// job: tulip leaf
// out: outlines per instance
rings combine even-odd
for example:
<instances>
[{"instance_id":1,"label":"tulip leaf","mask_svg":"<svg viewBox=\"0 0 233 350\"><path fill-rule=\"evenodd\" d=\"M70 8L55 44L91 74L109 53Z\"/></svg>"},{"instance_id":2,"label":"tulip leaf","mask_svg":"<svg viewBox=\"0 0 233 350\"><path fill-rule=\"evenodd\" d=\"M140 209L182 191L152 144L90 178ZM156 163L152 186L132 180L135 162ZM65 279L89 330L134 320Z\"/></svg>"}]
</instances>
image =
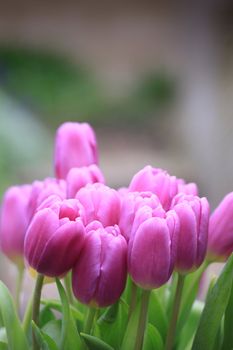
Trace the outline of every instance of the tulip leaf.
<instances>
[{"instance_id":1,"label":"tulip leaf","mask_svg":"<svg viewBox=\"0 0 233 350\"><path fill-rule=\"evenodd\" d=\"M232 283L230 296L227 307L225 312L224 321L224 337L223 341L222 350L226 350L231 349L233 348L233 283Z\"/></svg>"},{"instance_id":2,"label":"tulip leaf","mask_svg":"<svg viewBox=\"0 0 233 350\"><path fill-rule=\"evenodd\" d=\"M135 308L132 313L127 326L123 340L121 347L121 350L133 350L135 345L135 336L137 333L138 323L140 311L140 302L138 302Z\"/></svg>"},{"instance_id":3,"label":"tulip leaf","mask_svg":"<svg viewBox=\"0 0 233 350\"><path fill-rule=\"evenodd\" d=\"M62 328L61 332L60 347L58 347L62 350L73 350L76 348L80 348L82 344L82 342L77 329L75 322L71 313L69 304L64 287L62 285L59 279L57 277L56 282L57 286L60 297L62 304L62 315L63 313L62 322Z\"/></svg>"},{"instance_id":4,"label":"tulip leaf","mask_svg":"<svg viewBox=\"0 0 233 350\"><path fill-rule=\"evenodd\" d=\"M8 350L8 345L5 343L1 341L0 342L0 350Z\"/></svg>"},{"instance_id":5,"label":"tulip leaf","mask_svg":"<svg viewBox=\"0 0 233 350\"><path fill-rule=\"evenodd\" d=\"M86 344L87 345L89 350L115 350L112 347L102 340L94 336L87 334L81 332L80 334L84 340Z\"/></svg>"},{"instance_id":6,"label":"tulip leaf","mask_svg":"<svg viewBox=\"0 0 233 350\"><path fill-rule=\"evenodd\" d=\"M39 323L40 327L42 327L50 321L54 320L55 318L55 317L51 309L46 305L40 312L39 319Z\"/></svg>"},{"instance_id":7,"label":"tulip leaf","mask_svg":"<svg viewBox=\"0 0 233 350\"><path fill-rule=\"evenodd\" d=\"M45 333L36 325L34 321L32 321L32 327L36 335L36 338L39 345L42 350L58 350L58 348L55 342L49 335Z\"/></svg>"},{"instance_id":8,"label":"tulip leaf","mask_svg":"<svg viewBox=\"0 0 233 350\"><path fill-rule=\"evenodd\" d=\"M198 350L203 349L208 350L212 350L216 339L217 334L219 330L222 318L226 309L229 299L232 285L233 277L233 253L229 258L224 268L217 281L209 293L204 307L193 343L192 350Z\"/></svg>"},{"instance_id":9,"label":"tulip leaf","mask_svg":"<svg viewBox=\"0 0 233 350\"><path fill-rule=\"evenodd\" d=\"M24 333L19 319L16 312L12 298L6 286L0 281L0 312L6 331L8 341L8 345L9 349L14 350L25 350L29 349L29 346L26 337Z\"/></svg>"},{"instance_id":10,"label":"tulip leaf","mask_svg":"<svg viewBox=\"0 0 233 350\"><path fill-rule=\"evenodd\" d=\"M165 339L168 325L168 322L164 307L162 305L158 297L156 289L155 291L154 289L151 293L149 305L149 310L148 314L149 322L157 328L163 339Z\"/></svg>"},{"instance_id":11,"label":"tulip leaf","mask_svg":"<svg viewBox=\"0 0 233 350\"><path fill-rule=\"evenodd\" d=\"M6 328L5 327L1 327L0 330L0 341L6 343L7 343L7 339Z\"/></svg>"},{"instance_id":12,"label":"tulip leaf","mask_svg":"<svg viewBox=\"0 0 233 350\"><path fill-rule=\"evenodd\" d=\"M143 346L143 350L155 350L153 349L159 350L163 350L164 347L162 338L160 334L156 328L152 324L148 323L146 328Z\"/></svg>"},{"instance_id":13,"label":"tulip leaf","mask_svg":"<svg viewBox=\"0 0 233 350\"><path fill-rule=\"evenodd\" d=\"M49 337L53 339L57 346L58 348L59 344L59 340L61 335L61 329L62 325L61 324L61 320L59 320L55 319L57 320L52 320L47 323L43 326L42 331L43 333L48 335Z\"/></svg>"},{"instance_id":14,"label":"tulip leaf","mask_svg":"<svg viewBox=\"0 0 233 350\"><path fill-rule=\"evenodd\" d=\"M42 299L41 302L41 304L43 304L50 309L56 310L57 311L62 312L62 306L63 308L61 301L52 299L45 299L47 300ZM84 318L84 316L78 309L71 305L70 306L70 310L74 319L79 321L83 322Z\"/></svg>"}]
</instances>

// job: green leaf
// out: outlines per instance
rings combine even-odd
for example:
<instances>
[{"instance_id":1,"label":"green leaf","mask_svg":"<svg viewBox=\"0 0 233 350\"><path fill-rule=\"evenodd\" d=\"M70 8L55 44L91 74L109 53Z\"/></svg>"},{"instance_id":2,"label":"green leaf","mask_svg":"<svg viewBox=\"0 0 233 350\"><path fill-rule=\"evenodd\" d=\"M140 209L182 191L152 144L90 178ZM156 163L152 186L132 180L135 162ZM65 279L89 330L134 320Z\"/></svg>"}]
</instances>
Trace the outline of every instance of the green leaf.
<instances>
[{"instance_id":1,"label":"green leaf","mask_svg":"<svg viewBox=\"0 0 233 350\"><path fill-rule=\"evenodd\" d=\"M40 329L35 323L36 322L32 321L32 327L36 335L36 337L37 341L40 346L42 350L58 350L58 348L54 340L41 330Z\"/></svg>"},{"instance_id":2,"label":"green leaf","mask_svg":"<svg viewBox=\"0 0 233 350\"><path fill-rule=\"evenodd\" d=\"M164 347L163 342L163 341L160 334L156 328L152 324L148 323L146 328L143 346L143 350L155 350L153 349L159 350L163 350Z\"/></svg>"},{"instance_id":3,"label":"green leaf","mask_svg":"<svg viewBox=\"0 0 233 350\"><path fill-rule=\"evenodd\" d=\"M55 317L53 313L50 308L46 305L40 312L39 319L39 323L40 327L42 327L47 323L50 321L55 319Z\"/></svg>"},{"instance_id":4,"label":"green leaf","mask_svg":"<svg viewBox=\"0 0 233 350\"><path fill-rule=\"evenodd\" d=\"M60 342L60 349L63 350L73 350L82 346L82 342L78 332L75 322L70 311L70 308L67 296L66 295L65 290L61 283L59 279L57 277L56 282L57 286L60 297L62 304L62 315L63 313L62 322L62 332Z\"/></svg>"},{"instance_id":5,"label":"green leaf","mask_svg":"<svg viewBox=\"0 0 233 350\"><path fill-rule=\"evenodd\" d=\"M44 304L47 308L52 309L58 311L62 313L62 306L63 308L61 301L52 299L45 299L47 300L42 299L41 302L41 304ZM83 322L84 320L84 316L78 309L71 305L70 306L70 310L74 319Z\"/></svg>"},{"instance_id":6,"label":"green leaf","mask_svg":"<svg viewBox=\"0 0 233 350\"><path fill-rule=\"evenodd\" d=\"M59 346L59 342L61 334L61 320L52 320L47 323L46 323L42 329L42 331L43 333L48 335L51 339L53 339L57 346L58 348Z\"/></svg>"},{"instance_id":7,"label":"green leaf","mask_svg":"<svg viewBox=\"0 0 233 350\"><path fill-rule=\"evenodd\" d=\"M7 339L6 328L5 327L1 327L0 330L0 341L6 343L7 343Z\"/></svg>"},{"instance_id":8,"label":"green leaf","mask_svg":"<svg viewBox=\"0 0 233 350\"><path fill-rule=\"evenodd\" d=\"M133 311L128 323L125 334L123 340L121 348L121 350L133 350L135 345L135 336L137 333L138 323L140 311L140 302L138 302L134 310Z\"/></svg>"},{"instance_id":9,"label":"green leaf","mask_svg":"<svg viewBox=\"0 0 233 350\"><path fill-rule=\"evenodd\" d=\"M223 270L216 283L208 295L204 309L202 313L198 328L194 340L192 350L201 350L199 349L212 350L214 345L214 344L220 324L228 303L230 295L233 278L233 254L229 258Z\"/></svg>"},{"instance_id":10,"label":"green leaf","mask_svg":"<svg viewBox=\"0 0 233 350\"><path fill-rule=\"evenodd\" d=\"M224 321L224 337L223 341L222 350L226 350L233 349L233 283L232 283L230 296L227 307L225 312Z\"/></svg>"},{"instance_id":11,"label":"green leaf","mask_svg":"<svg viewBox=\"0 0 233 350\"><path fill-rule=\"evenodd\" d=\"M164 307L162 305L158 297L156 289L155 291L154 289L151 293L148 312L149 322L157 328L163 339L165 339L168 325L168 322Z\"/></svg>"},{"instance_id":12,"label":"green leaf","mask_svg":"<svg viewBox=\"0 0 233 350\"><path fill-rule=\"evenodd\" d=\"M10 350L25 350L29 349L28 343L25 335L23 331L21 326L20 321L17 315L12 298L6 286L0 281L0 311L3 322L6 329L8 344Z\"/></svg>"},{"instance_id":13,"label":"green leaf","mask_svg":"<svg viewBox=\"0 0 233 350\"><path fill-rule=\"evenodd\" d=\"M114 350L114 348L113 348L105 342L96 337L92 336L88 334L82 333L80 333L80 334L84 340L86 344L87 345L89 350Z\"/></svg>"},{"instance_id":14,"label":"green leaf","mask_svg":"<svg viewBox=\"0 0 233 350\"><path fill-rule=\"evenodd\" d=\"M8 345L5 343L1 341L0 342L0 350L8 350Z\"/></svg>"}]
</instances>

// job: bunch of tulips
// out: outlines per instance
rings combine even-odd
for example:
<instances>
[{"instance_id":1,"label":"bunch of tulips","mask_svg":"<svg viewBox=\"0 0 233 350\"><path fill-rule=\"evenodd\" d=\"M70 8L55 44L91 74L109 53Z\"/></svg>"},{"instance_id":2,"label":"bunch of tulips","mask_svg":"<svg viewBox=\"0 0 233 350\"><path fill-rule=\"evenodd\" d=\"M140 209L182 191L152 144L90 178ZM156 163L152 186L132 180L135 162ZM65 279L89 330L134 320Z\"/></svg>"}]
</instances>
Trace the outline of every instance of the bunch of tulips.
<instances>
[{"instance_id":1,"label":"bunch of tulips","mask_svg":"<svg viewBox=\"0 0 233 350\"><path fill-rule=\"evenodd\" d=\"M166 171L148 165L134 175L128 187L116 189L107 186L102 172L98 165L98 151L95 133L88 123L76 123L66 122L58 128L55 139L54 154L54 178L49 178L29 184L13 186L6 190L1 204L0 233L1 252L17 265L19 277L16 296L14 300L6 286L0 281L0 349L25 350L33 349L70 350L98 349L141 350L161 349L196 350L220 349L229 350L233 348L233 256L233 192L228 194L210 216L209 202L205 197L199 197L197 185L171 175ZM21 283L24 271L29 271L35 278L34 292L26 307L19 306L23 292ZM218 279L214 276L206 282L205 271L209 264L216 261L227 262ZM59 295L59 300L41 298L43 284L55 282ZM205 283L209 284L204 300L200 301L197 294Z\"/></svg>"}]
</instances>

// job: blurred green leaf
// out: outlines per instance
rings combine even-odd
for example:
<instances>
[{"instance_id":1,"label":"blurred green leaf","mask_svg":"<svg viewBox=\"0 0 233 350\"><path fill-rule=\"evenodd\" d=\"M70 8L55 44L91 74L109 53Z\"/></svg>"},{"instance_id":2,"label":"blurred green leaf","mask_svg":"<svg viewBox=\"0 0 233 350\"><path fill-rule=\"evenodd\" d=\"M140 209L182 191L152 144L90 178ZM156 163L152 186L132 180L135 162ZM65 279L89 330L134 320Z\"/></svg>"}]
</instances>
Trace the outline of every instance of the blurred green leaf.
<instances>
[{"instance_id":1,"label":"blurred green leaf","mask_svg":"<svg viewBox=\"0 0 233 350\"><path fill-rule=\"evenodd\" d=\"M114 350L114 348L113 348L105 342L98 338L81 332L80 334L84 340L86 344L87 345L89 350Z\"/></svg>"},{"instance_id":2,"label":"blurred green leaf","mask_svg":"<svg viewBox=\"0 0 233 350\"><path fill-rule=\"evenodd\" d=\"M223 341L222 350L226 350L233 349L233 283L232 283L230 296L227 307L225 312L224 321L224 337Z\"/></svg>"},{"instance_id":3,"label":"blurred green leaf","mask_svg":"<svg viewBox=\"0 0 233 350\"><path fill-rule=\"evenodd\" d=\"M58 348L59 346L59 342L61 335L61 329L62 327L61 320L52 320L47 323L46 323L42 329L43 334L47 334L51 339L53 339L57 346Z\"/></svg>"},{"instance_id":4,"label":"blurred green leaf","mask_svg":"<svg viewBox=\"0 0 233 350\"><path fill-rule=\"evenodd\" d=\"M149 322L157 328L163 340L165 340L168 325L168 321L167 316L165 312L164 306L161 304L157 294L157 290L153 290L151 293L149 305L149 313L148 311Z\"/></svg>"},{"instance_id":5,"label":"blurred green leaf","mask_svg":"<svg viewBox=\"0 0 233 350\"><path fill-rule=\"evenodd\" d=\"M121 350L133 350L135 345L136 335L137 333L138 323L140 311L140 302L138 302L135 308L132 313L130 318L126 329L121 347Z\"/></svg>"},{"instance_id":6,"label":"blurred green leaf","mask_svg":"<svg viewBox=\"0 0 233 350\"><path fill-rule=\"evenodd\" d=\"M53 299L42 299L41 302L43 304L48 308L51 309L56 310L60 312L62 312L62 305L61 301ZM84 320L84 315L75 307L71 305L70 306L70 312L71 312L74 319L83 322Z\"/></svg>"},{"instance_id":7,"label":"blurred green leaf","mask_svg":"<svg viewBox=\"0 0 233 350\"><path fill-rule=\"evenodd\" d=\"M47 323L50 321L54 320L55 319L55 315L54 314L48 306L45 306L40 312L39 319L39 323L40 327L42 327Z\"/></svg>"},{"instance_id":8,"label":"blurred green leaf","mask_svg":"<svg viewBox=\"0 0 233 350\"><path fill-rule=\"evenodd\" d=\"M216 283L210 292L206 301L204 309L202 313L195 337L193 343L192 350L198 350L203 349L208 350L212 350L216 339L217 333L219 329L221 321L227 306L229 300L233 278L233 254L229 258L225 266Z\"/></svg>"},{"instance_id":9,"label":"blurred green leaf","mask_svg":"<svg viewBox=\"0 0 233 350\"><path fill-rule=\"evenodd\" d=\"M6 331L8 341L9 349L12 350L25 350L29 349L28 343L25 335L16 312L12 298L6 286L0 281L0 311L2 318Z\"/></svg>"},{"instance_id":10,"label":"blurred green leaf","mask_svg":"<svg viewBox=\"0 0 233 350\"><path fill-rule=\"evenodd\" d=\"M159 350L163 350L164 345L160 334L156 328L152 324L148 323L146 329L145 333L143 346L143 350L155 350L153 349Z\"/></svg>"},{"instance_id":11,"label":"blurred green leaf","mask_svg":"<svg viewBox=\"0 0 233 350\"><path fill-rule=\"evenodd\" d=\"M36 325L34 321L32 321L32 327L36 335L36 337L37 341L40 346L42 350L58 350L58 348L54 340L45 333Z\"/></svg>"}]
</instances>

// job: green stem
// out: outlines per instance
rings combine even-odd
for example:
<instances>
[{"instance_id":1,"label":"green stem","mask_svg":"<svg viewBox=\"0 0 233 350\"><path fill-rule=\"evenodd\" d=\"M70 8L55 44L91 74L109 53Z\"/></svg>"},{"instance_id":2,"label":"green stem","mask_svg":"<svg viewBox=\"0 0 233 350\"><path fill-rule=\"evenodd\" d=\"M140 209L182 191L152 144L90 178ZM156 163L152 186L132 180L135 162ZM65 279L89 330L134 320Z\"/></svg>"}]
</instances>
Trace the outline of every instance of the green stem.
<instances>
[{"instance_id":1,"label":"green stem","mask_svg":"<svg viewBox=\"0 0 233 350\"><path fill-rule=\"evenodd\" d=\"M131 288L131 295L129 309L128 316L128 320L129 320L132 314L132 313L136 306L137 300L137 288L136 284L132 281Z\"/></svg>"},{"instance_id":2,"label":"green stem","mask_svg":"<svg viewBox=\"0 0 233 350\"><path fill-rule=\"evenodd\" d=\"M171 317L168 329L165 347L165 350L170 350L172 349L175 335L177 319L178 319L179 310L181 302L182 292L184 284L185 276L180 274L178 274L178 278L175 296L173 304L173 308Z\"/></svg>"},{"instance_id":3,"label":"green stem","mask_svg":"<svg viewBox=\"0 0 233 350\"><path fill-rule=\"evenodd\" d=\"M148 304L149 306L150 291L146 290L142 290L141 306L139 320L136 339L134 350L141 350L143 345L144 336L147 320Z\"/></svg>"},{"instance_id":4,"label":"green stem","mask_svg":"<svg viewBox=\"0 0 233 350\"><path fill-rule=\"evenodd\" d=\"M93 323L97 310L96 308L90 307L89 307L87 311L86 317L84 322L83 333L88 334L90 334L92 329ZM87 348L87 347L83 340L82 350L86 350Z\"/></svg>"},{"instance_id":5,"label":"green stem","mask_svg":"<svg viewBox=\"0 0 233 350\"><path fill-rule=\"evenodd\" d=\"M15 301L16 309L20 315L20 297L22 286L23 279L24 273L24 267L20 266L18 266L17 269L18 269L17 274L16 291Z\"/></svg>"},{"instance_id":6,"label":"green stem","mask_svg":"<svg viewBox=\"0 0 233 350\"><path fill-rule=\"evenodd\" d=\"M43 285L44 275L38 273L37 277L34 291L33 295L32 314L32 319L35 323L37 326L39 322L39 317L40 303L42 287ZM36 336L34 332L33 333L33 350L39 350L39 347L36 340Z\"/></svg>"},{"instance_id":7,"label":"green stem","mask_svg":"<svg viewBox=\"0 0 233 350\"><path fill-rule=\"evenodd\" d=\"M67 295L69 301L71 305L74 305L74 301L72 289L71 284L72 286L71 281L71 272L70 272L66 274L64 278L64 282Z\"/></svg>"},{"instance_id":8,"label":"green stem","mask_svg":"<svg viewBox=\"0 0 233 350\"><path fill-rule=\"evenodd\" d=\"M22 324L23 329L25 334L27 334L29 330L31 322L32 316L32 309L33 297L31 297L27 305L27 306L24 316Z\"/></svg>"}]
</instances>

